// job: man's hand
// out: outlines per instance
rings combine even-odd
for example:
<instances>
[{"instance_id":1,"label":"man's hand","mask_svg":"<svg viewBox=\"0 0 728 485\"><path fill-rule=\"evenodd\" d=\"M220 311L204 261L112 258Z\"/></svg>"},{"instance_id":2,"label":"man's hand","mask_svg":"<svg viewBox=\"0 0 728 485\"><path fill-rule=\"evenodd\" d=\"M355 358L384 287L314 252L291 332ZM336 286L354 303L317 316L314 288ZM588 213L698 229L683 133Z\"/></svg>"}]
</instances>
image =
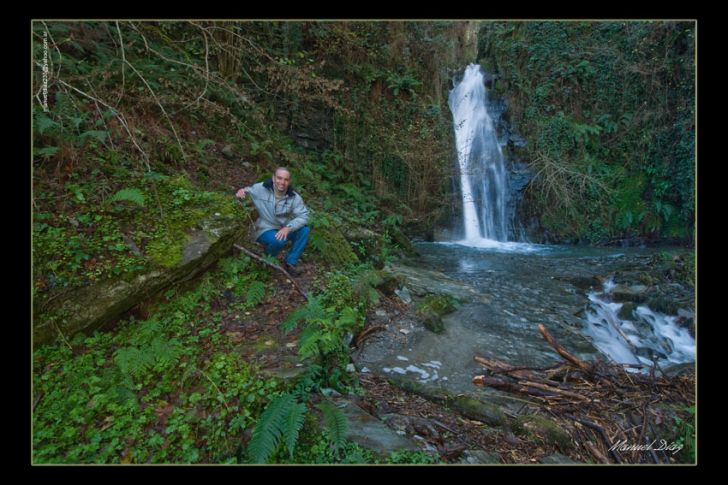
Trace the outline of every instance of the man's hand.
<instances>
[{"instance_id":1,"label":"man's hand","mask_svg":"<svg viewBox=\"0 0 728 485\"><path fill-rule=\"evenodd\" d=\"M286 226L282 228L276 233L275 238L278 240L283 240L287 239L287 237L290 231L289 227Z\"/></svg>"},{"instance_id":2,"label":"man's hand","mask_svg":"<svg viewBox=\"0 0 728 485\"><path fill-rule=\"evenodd\" d=\"M235 195L239 198L245 198L247 194L246 195L246 191L244 188L240 188Z\"/></svg>"}]
</instances>

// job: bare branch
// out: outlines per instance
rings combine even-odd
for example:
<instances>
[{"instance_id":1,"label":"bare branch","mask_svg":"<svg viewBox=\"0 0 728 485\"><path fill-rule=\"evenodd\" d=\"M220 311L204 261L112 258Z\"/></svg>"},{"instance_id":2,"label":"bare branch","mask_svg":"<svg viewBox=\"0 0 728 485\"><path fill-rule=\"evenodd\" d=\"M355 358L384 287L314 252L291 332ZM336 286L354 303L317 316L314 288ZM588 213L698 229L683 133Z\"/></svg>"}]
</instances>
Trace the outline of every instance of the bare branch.
<instances>
[{"instance_id":1,"label":"bare branch","mask_svg":"<svg viewBox=\"0 0 728 485\"><path fill-rule=\"evenodd\" d=\"M124 67L127 61L126 60L123 40L121 34L119 23L117 20L116 23L117 30L119 37L119 41L122 58L122 83L121 92L119 98L116 103L118 105L124 95L125 85L125 71Z\"/></svg>"},{"instance_id":2,"label":"bare branch","mask_svg":"<svg viewBox=\"0 0 728 485\"><path fill-rule=\"evenodd\" d=\"M170 125L182 154L183 159L186 161L187 159L185 152L178 135L176 129L164 107L159 100L156 94L146 80L142 75L128 60L124 59L124 61L137 75L142 81L148 89L157 103ZM119 33L121 35L120 30Z\"/></svg>"},{"instance_id":3,"label":"bare branch","mask_svg":"<svg viewBox=\"0 0 728 485\"><path fill-rule=\"evenodd\" d=\"M57 79L59 83L69 88L90 99L98 102L112 110L122 125L126 130L135 147L139 150L143 157L143 163L145 164L147 171L151 171L149 164L149 157L139 145L133 135L123 114L117 109L100 99L90 95L84 92L60 79Z\"/></svg>"}]
</instances>

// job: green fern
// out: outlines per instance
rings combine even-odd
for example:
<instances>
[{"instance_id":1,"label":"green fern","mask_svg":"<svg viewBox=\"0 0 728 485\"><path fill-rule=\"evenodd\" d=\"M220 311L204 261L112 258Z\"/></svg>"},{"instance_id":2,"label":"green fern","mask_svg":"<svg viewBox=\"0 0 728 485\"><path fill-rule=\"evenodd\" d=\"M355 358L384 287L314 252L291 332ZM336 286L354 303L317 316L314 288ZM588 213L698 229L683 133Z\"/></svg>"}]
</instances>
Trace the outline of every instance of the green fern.
<instances>
[{"instance_id":1,"label":"green fern","mask_svg":"<svg viewBox=\"0 0 728 485\"><path fill-rule=\"evenodd\" d=\"M282 438L291 456L295 448L301 428L302 429L307 408L305 404L298 403L292 394L283 394L272 400L263 412L252 433L252 438L248 446L248 455L250 463L266 463L277 450Z\"/></svg>"},{"instance_id":2,"label":"green fern","mask_svg":"<svg viewBox=\"0 0 728 485\"><path fill-rule=\"evenodd\" d=\"M110 202L115 202L124 200L132 202L142 207L145 205L145 200L144 196L140 190L136 189L130 189L126 188L119 191L107 200Z\"/></svg>"},{"instance_id":3,"label":"green fern","mask_svg":"<svg viewBox=\"0 0 728 485\"><path fill-rule=\"evenodd\" d=\"M163 336L157 336L150 344L146 350L154 359L155 363L160 365L163 367L167 367L176 363L183 351L183 347L180 341L174 338L168 339Z\"/></svg>"},{"instance_id":4,"label":"green fern","mask_svg":"<svg viewBox=\"0 0 728 485\"><path fill-rule=\"evenodd\" d=\"M326 425L332 446L336 449L344 445L348 429L347 418L337 407L330 402L325 400L318 404L316 407L322 411L325 425Z\"/></svg>"},{"instance_id":5,"label":"green fern","mask_svg":"<svg viewBox=\"0 0 728 485\"><path fill-rule=\"evenodd\" d=\"M143 323L131 341L133 345L119 349L114 354L114 360L123 374L138 378L155 366L167 367L176 363L183 352L183 346L180 341L174 338L170 339L158 334L162 327L156 322L151 320Z\"/></svg>"},{"instance_id":6,"label":"green fern","mask_svg":"<svg viewBox=\"0 0 728 485\"><path fill-rule=\"evenodd\" d=\"M126 374L136 378L140 376L151 368L154 363L154 356L135 347L127 347L117 350L114 354L114 360L123 374Z\"/></svg>"},{"instance_id":7,"label":"green fern","mask_svg":"<svg viewBox=\"0 0 728 485\"><path fill-rule=\"evenodd\" d=\"M250 286L247 292L246 305L253 307L257 306L263 299L265 295L265 287L263 283L259 281L253 281Z\"/></svg>"},{"instance_id":8,"label":"green fern","mask_svg":"<svg viewBox=\"0 0 728 485\"><path fill-rule=\"evenodd\" d=\"M290 411L285 417L284 422L283 435L285 438L285 444L291 458L292 457L298 440L300 431L304 424L305 416L308 411L308 409L306 405L302 403L295 403L292 407Z\"/></svg>"},{"instance_id":9,"label":"green fern","mask_svg":"<svg viewBox=\"0 0 728 485\"><path fill-rule=\"evenodd\" d=\"M321 330L313 326L307 326L301 333L299 337L299 354L303 357L315 356L315 355L319 354L319 343L327 336Z\"/></svg>"},{"instance_id":10,"label":"green fern","mask_svg":"<svg viewBox=\"0 0 728 485\"><path fill-rule=\"evenodd\" d=\"M131 345L142 346L146 345L162 332L162 326L155 320L151 319L139 323L139 324L130 340Z\"/></svg>"},{"instance_id":11,"label":"green fern","mask_svg":"<svg viewBox=\"0 0 728 485\"><path fill-rule=\"evenodd\" d=\"M323 237L316 233L312 233L309 238L309 244L317 251L322 254L326 254L328 247L327 241Z\"/></svg>"},{"instance_id":12,"label":"green fern","mask_svg":"<svg viewBox=\"0 0 728 485\"><path fill-rule=\"evenodd\" d=\"M287 317L281 325L281 329L286 333L292 331L301 320L310 321L321 319L326 317L326 313L322 305L320 296L317 296L310 299L307 305L298 308Z\"/></svg>"}]
</instances>

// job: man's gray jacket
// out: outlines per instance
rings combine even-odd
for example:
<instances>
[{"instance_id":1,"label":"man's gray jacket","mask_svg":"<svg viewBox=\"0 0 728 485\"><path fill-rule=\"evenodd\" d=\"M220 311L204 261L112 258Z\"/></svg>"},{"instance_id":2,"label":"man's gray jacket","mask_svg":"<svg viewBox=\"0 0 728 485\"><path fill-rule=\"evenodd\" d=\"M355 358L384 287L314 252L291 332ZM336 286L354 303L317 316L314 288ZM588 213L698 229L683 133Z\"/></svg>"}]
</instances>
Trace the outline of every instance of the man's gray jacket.
<instances>
[{"instance_id":1,"label":"man's gray jacket","mask_svg":"<svg viewBox=\"0 0 728 485\"><path fill-rule=\"evenodd\" d=\"M252 200L258 212L259 217L256 222L256 239L260 237L264 232L273 229L278 230L285 226L289 227L292 232L297 230L306 225L308 221L309 213L300 195L289 186L286 194L282 199L276 200L272 178L245 188L246 194L252 196Z\"/></svg>"}]
</instances>

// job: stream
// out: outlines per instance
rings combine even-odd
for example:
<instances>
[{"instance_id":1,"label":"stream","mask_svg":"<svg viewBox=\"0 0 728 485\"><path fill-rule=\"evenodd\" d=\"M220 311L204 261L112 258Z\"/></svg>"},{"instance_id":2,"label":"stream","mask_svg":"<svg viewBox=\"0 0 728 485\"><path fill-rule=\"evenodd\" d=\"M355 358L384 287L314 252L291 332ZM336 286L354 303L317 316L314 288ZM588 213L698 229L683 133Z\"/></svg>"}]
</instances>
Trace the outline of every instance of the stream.
<instances>
[{"instance_id":1,"label":"stream","mask_svg":"<svg viewBox=\"0 0 728 485\"><path fill-rule=\"evenodd\" d=\"M695 340L684 326L678 325L678 317L656 312L644 304L637 304L629 320L617 316L623 304L612 301L614 288L623 288L638 301L645 298L647 287L636 283L637 277L651 270L650 263L657 251L653 249L556 246L492 241L483 247L464 246L456 243L417 243L421 255L389 269L406 277L405 293L411 293L415 301L428 294L448 293L461 301L457 310L443 317L444 332L437 334L426 329L416 318L379 315L388 329L367 340L353 355L360 371L415 380L424 385L441 387L453 393L484 393L507 400L508 396L495 390L476 388L471 379L484 371L473 359L474 354L519 366L548 367L562 360L537 331L537 324L543 324L568 351L584 360L601 359L642 366L628 369L645 372L656 360L659 370L674 364L693 365L695 358ZM694 306L692 288L673 286L671 296L683 306L681 313L692 313ZM676 248L666 251L678 254L684 250Z\"/></svg>"}]
</instances>

